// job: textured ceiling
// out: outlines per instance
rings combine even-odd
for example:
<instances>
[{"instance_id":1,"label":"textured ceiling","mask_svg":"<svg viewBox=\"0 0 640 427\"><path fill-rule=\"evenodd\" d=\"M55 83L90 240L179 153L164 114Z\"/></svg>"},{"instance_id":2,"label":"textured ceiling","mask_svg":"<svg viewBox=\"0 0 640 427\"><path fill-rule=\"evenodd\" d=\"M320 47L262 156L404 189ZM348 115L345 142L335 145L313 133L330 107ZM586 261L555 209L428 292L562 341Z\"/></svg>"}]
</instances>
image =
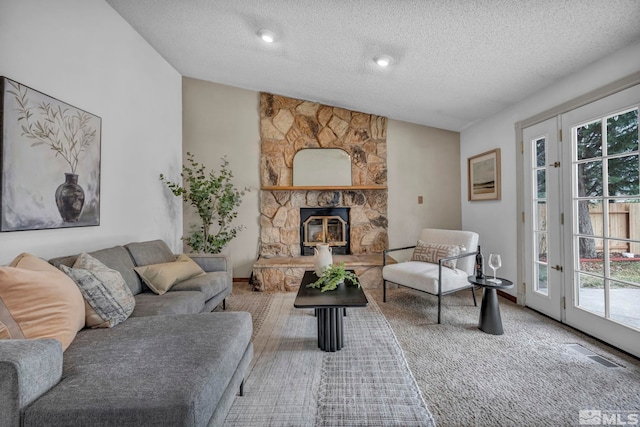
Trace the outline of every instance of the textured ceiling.
<instances>
[{"instance_id":1,"label":"textured ceiling","mask_svg":"<svg viewBox=\"0 0 640 427\"><path fill-rule=\"evenodd\" d=\"M274 93L386 116L400 120L458 131L514 103L624 46L640 41L640 0L182 0L105 0L182 75L243 88ZM261 28L268 28L276 34L278 40L270 46L262 42L255 33ZM371 59L380 53L393 57L392 65L382 70Z\"/></svg>"}]
</instances>

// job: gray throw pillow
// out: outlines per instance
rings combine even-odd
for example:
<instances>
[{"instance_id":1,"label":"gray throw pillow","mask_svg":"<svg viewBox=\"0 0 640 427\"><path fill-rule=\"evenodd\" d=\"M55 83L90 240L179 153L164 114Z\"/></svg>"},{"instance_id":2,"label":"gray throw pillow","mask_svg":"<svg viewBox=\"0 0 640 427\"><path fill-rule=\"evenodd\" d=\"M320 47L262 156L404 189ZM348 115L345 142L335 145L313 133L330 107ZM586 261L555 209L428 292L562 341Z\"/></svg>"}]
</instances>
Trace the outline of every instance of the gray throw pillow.
<instances>
[{"instance_id":1,"label":"gray throw pillow","mask_svg":"<svg viewBox=\"0 0 640 427\"><path fill-rule=\"evenodd\" d=\"M82 253L71 268L61 265L60 269L70 277L77 285L85 300L85 310L86 326L92 328L110 328L126 320L134 310L135 304L134 297L119 271L110 268L86 253Z\"/></svg>"}]
</instances>

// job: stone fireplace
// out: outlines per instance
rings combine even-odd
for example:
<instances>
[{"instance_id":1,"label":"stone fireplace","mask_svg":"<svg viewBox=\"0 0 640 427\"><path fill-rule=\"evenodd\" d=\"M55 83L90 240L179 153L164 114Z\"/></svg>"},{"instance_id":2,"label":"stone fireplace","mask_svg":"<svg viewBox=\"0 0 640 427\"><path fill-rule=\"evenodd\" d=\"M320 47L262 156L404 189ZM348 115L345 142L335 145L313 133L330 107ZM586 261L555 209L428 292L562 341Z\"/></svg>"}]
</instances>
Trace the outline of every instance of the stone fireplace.
<instances>
[{"instance_id":1,"label":"stone fireplace","mask_svg":"<svg viewBox=\"0 0 640 427\"><path fill-rule=\"evenodd\" d=\"M303 255L313 255L313 244L305 245L305 222L309 217L303 218L308 209L340 209L347 212L346 217L332 213L326 216L337 216L349 224L344 225L336 218L328 222L323 220L312 222L316 235L307 237L306 243L313 243L317 238L328 239L327 233L339 229L346 234L333 242L335 248L346 256L368 256L382 261L381 253L388 245L386 135L387 118L270 94L260 93L261 170L259 255L262 262L254 265L254 280L260 282L258 288L288 290L297 287L311 257ZM297 151L308 149L338 148L345 151L351 159L351 186L325 186L319 185L293 186L293 160ZM362 275L370 268L355 268L357 274ZM265 260L275 260L266 264Z\"/></svg>"}]
</instances>

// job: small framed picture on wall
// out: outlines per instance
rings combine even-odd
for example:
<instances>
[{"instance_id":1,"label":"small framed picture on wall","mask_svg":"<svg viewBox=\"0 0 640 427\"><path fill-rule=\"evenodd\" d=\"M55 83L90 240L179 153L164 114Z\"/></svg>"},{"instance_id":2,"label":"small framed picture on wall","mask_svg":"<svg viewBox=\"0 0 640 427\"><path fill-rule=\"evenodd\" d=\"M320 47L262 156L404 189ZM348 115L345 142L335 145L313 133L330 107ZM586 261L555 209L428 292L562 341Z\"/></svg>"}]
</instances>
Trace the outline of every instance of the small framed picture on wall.
<instances>
[{"instance_id":1,"label":"small framed picture on wall","mask_svg":"<svg viewBox=\"0 0 640 427\"><path fill-rule=\"evenodd\" d=\"M468 201L501 200L501 178L500 155L500 149L498 148L468 158Z\"/></svg>"}]
</instances>

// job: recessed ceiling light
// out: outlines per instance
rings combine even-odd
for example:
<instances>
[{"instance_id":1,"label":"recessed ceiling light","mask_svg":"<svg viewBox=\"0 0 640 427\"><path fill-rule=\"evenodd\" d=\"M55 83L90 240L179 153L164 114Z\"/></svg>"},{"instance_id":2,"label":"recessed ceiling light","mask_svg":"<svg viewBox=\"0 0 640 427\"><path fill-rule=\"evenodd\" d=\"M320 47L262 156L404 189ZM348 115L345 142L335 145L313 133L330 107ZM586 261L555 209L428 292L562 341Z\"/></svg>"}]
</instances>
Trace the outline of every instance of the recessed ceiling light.
<instances>
[{"instance_id":1,"label":"recessed ceiling light","mask_svg":"<svg viewBox=\"0 0 640 427\"><path fill-rule=\"evenodd\" d=\"M382 67L386 67L390 65L392 61L390 57L386 55L379 55L374 58L374 62L379 66Z\"/></svg>"},{"instance_id":2,"label":"recessed ceiling light","mask_svg":"<svg viewBox=\"0 0 640 427\"><path fill-rule=\"evenodd\" d=\"M261 29L257 32L258 35L264 42L269 43L273 43L275 40L275 34L271 31L267 29Z\"/></svg>"}]
</instances>

